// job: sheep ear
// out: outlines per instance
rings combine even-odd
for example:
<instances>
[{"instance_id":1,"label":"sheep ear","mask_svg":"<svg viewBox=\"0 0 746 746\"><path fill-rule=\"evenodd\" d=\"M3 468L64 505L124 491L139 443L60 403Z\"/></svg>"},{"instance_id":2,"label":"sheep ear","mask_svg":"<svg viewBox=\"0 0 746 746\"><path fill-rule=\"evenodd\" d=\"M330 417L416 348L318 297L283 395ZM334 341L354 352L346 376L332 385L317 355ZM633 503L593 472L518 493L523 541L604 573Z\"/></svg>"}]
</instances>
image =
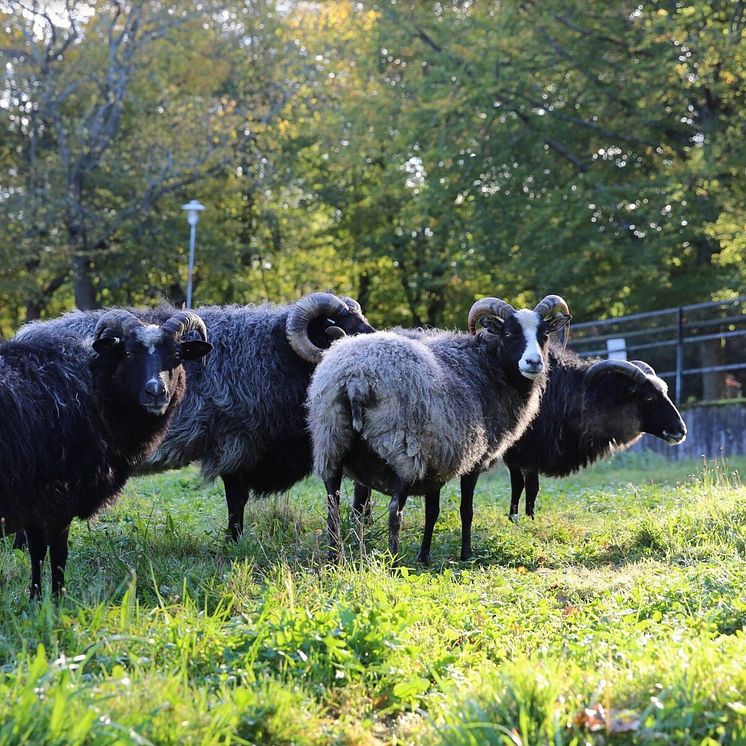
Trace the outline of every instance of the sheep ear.
<instances>
[{"instance_id":1,"label":"sheep ear","mask_svg":"<svg viewBox=\"0 0 746 746\"><path fill-rule=\"evenodd\" d=\"M194 340L190 341L184 341L179 344L180 354L183 360L197 360L205 356L213 349L213 345L208 342L201 340Z\"/></svg>"},{"instance_id":2,"label":"sheep ear","mask_svg":"<svg viewBox=\"0 0 746 746\"><path fill-rule=\"evenodd\" d=\"M546 321L549 326L549 331L554 332L568 325L572 318L571 314L565 314L560 313L546 320Z\"/></svg>"},{"instance_id":3,"label":"sheep ear","mask_svg":"<svg viewBox=\"0 0 746 746\"><path fill-rule=\"evenodd\" d=\"M114 336L108 336L104 333L101 337L93 341L92 346L93 350L98 354L102 354L113 349L121 343L121 338Z\"/></svg>"},{"instance_id":4,"label":"sheep ear","mask_svg":"<svg viewBox=\"0 0 746 746\"><path fill-rule=\"evenodd\" d=\"M335 325L327 327L324 331L325 335L332 341L339 339L346 336L346 334L343 329Z\"/></svg>"}]
</instances>

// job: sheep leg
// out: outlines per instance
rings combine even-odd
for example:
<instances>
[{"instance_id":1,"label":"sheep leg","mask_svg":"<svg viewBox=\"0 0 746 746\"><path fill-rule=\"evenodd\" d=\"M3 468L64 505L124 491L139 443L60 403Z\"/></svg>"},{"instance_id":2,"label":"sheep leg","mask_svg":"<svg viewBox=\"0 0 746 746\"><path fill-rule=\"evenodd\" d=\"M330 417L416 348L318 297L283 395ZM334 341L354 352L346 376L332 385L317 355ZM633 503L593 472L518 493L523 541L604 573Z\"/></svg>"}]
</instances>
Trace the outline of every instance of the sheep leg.
<instances>
[{"instance_id":1,"label":"sheep leg","mask_svg":"<svg viewBox=\"0 0 746 746\"><path fill-rule=\"evenodd\" d=\"M531 471L526 473L525 477L526 499L525 510L528 517L534 519L534 511L536 498L540 490L539 481L539 476L537 471Z\"/></svg>"},{"instance_id":2,"label":"sheep leg","mask_svg":"<svg viewBox=\"0 0 746 746\"><path fill-rule=\"evenodd\" d=\"M519 505L520 497L524 489L525 483L523 472L519 469L513 467L509 467L510 478L511 482L511 500L509 518L513 522L518 522L519 516ZM528 510L528 502L527 507Z\"/></svg>"},{"instance_id":3,"label":"sheep leg","mask_svg":"<svg viewBox=\"0 0 746 746\"><path fill-rule=\"evenodd\" d=\"M399 477L395 477L391 500L389 506L389 520L388 524L389 532L389 551L394 558L398 557L400 542L400 534L402 519L402 513L406 503L408 495L408 486Z\"/></svg>"},{"instance_id":4,"label":"sheep leg","mask_svg":"<svg viewBox=\"0 0 746 746\"><path fill-rule=\"evenodd\" d=\"M352 510L354 518L361 523L370 521L371 515L371 488L355 482L354 491L354 496Z\"/></svg>"},{"instance_id":5,"label":"sheep leg","mask_svg":"<svg viewBox=\"0 0 746 746\"><path fill-rule=\"evenodd\" d=\"M461 496L460 511L462 530L461 551L460 558L463 562L471 558L472 551L471 538L473 514L473 498L475 487L479 477L479 471L476 470L463 476L460 483L461 491Z\"/></svg>"},{"instance_id":6,"label":"sheep leg","mask_svg":"<svg viewBox=\"0 0 746 746\"><path fill-rule=\"evenodd\" d=\"M68 524L53 538L49 545L51 568L52 592L57 597L65 593L64 576L66 563L68 556L68 539L70 526Z\"/></svg>"},{"instance_id":7,"label":"sheep leg","mask_svg":"<svg viewBox=\"0 0 746 746\"><path fill-rule=\"evenodd\" d=\"M19 549L23 551L27 548L28 544L25 530L18 530L15 534L13 546L13 549Z\"/></svg>"},{"instance_id":8,"label":"sheep leg","mask_svg":"<svg viewBox=\"0 0 746 746\"><path fill-rule=\"evenodd\" d=\"M248 499L248 488L245 482L244 475L240 472L220 476L224 484L226 500L228 509L228 530L230 538L235 542L239 539L244 527L244 511L246 503Z\"/></svg>"},{"instance_id":9,"label":"sheep leg","mask_svg":"<svg viewBox=\"0 0 746 746\"><path fill-rule=\"evenodd\" d=\"M26 533L31 561L31 577L30 598L33 599L41 596L41 576L43 563L47 553L47 544L45 532L37 527L26 527Z\"/></svg>"},{"instance_id":10,"label":"sheep leg","mask_svg":"<svg viewBox=\"0 0 746 746\"><path fill-rule=\"evenodd\" d=\"M340 552L342 542L341 537L340 498L340 492L342 477L341 469L323 480L327 493L327 501L328 517L327 522L329 550L329 560L332 561L338 557Z\"/></svg>"},{"instance_id":11,"label":"sheep leg","mask_svg":"<svg viewBox=\"0 0 746 746\"><path fill-rule=\"evenodd\" d=\"M426 566L429 565L429 557L433 532L436 523L440 512L439 503L440 490L435 490L425 494L425 526L422 544L416 560Z\"/></svg>"}]
</instances>

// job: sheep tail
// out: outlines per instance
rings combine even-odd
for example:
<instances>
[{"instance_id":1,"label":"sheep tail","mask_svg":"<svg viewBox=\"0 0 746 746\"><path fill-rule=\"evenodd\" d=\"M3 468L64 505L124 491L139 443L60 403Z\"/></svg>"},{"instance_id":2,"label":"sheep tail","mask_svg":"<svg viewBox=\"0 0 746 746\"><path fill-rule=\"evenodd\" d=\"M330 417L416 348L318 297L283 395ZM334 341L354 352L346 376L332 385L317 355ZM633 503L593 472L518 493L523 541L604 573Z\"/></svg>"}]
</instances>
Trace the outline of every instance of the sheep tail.
<instances>
[{"instance_id":1,"label":"sheep tail","mask_svg":"<svg viewBox=\"0 0 746 746\"><path fill-rule=\"evenodd\" d=\"M369 405L371 398L371 394L368 383L365 379L353 379L348 383L347 390L347 394L350 406L353 430L357 433L362 433L364 422L364 410Z\"/></svg>"}]
</instances>

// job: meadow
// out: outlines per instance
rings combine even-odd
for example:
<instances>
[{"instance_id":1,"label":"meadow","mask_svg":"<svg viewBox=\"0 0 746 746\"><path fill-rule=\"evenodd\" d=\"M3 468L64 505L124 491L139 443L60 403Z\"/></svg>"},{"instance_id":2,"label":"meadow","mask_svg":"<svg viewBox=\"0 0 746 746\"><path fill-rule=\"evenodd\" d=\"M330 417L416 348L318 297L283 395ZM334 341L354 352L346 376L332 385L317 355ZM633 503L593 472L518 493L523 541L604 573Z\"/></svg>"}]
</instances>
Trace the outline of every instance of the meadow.
<instances>
[{"instance_id":1,"label":"meadow","mask_svg":"<svg viewBox=\"0 0 746 746\"><path fill-rule=\"evenodd\" d=\"M386 555L386 499L377 498L371 527L360 542L346 521L345 561L333 567L325 564L325 509L321 484L312 478L284 496L248 505L246 533L236 546L225 541L226 512L221 484L203 485L195 468L130 481L120 501L93 524L74 523L65 599L27 600L28 559L0 539L0 744L511 744L746 744L746 491L738 474L746 460L671 464L651 455L624 455L566 480L543 480L536 521L508 522L508 478L503 468L479 482L475 502L474 559L459 563L458 490L454 483L445 488L429 569L413 564L425 516L421 499L411 498L405 511L401 566L393 567Z\"/></svg>"}]
</instances>

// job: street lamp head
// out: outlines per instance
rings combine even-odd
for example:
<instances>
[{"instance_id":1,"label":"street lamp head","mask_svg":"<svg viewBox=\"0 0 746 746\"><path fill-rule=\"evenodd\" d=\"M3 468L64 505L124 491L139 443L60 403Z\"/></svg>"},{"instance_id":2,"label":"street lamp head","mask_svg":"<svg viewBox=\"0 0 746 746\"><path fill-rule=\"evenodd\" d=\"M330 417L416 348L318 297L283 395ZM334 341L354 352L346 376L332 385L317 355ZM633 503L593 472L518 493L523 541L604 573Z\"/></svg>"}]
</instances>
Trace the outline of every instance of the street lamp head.
<instances>
[{"instance_id":1,"label":"street lamp head","mask_svg":"<svg viewBox=\"0 0 746 746\"><path fill-rule=\"evenodd\" d=\"M193 200L188 203L183 205L181 209L187 211L187 219L190 226L196 226L199 219L199 213L207 208L197 200Z\"/></svg>"}]
</instances>

